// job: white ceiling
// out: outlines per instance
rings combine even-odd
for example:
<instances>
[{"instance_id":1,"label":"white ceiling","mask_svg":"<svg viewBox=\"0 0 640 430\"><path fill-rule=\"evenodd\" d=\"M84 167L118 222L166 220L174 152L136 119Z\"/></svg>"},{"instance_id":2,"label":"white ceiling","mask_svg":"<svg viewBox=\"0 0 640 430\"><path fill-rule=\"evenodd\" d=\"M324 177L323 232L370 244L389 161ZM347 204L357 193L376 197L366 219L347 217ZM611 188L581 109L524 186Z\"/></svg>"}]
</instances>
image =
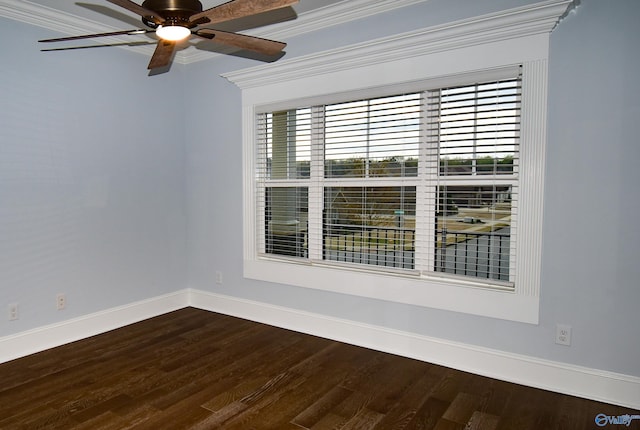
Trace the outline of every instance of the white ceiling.
<instances>
[{"instance_id":1,"label":"white ceiling","mask_svg":"<svg viewBox=\"0 0 640 430\"><path fill-rule=\"evenodd\" d=\"M220 24L214 27L221 30L234 31L286 42L288 38L357 19L429 0L301 0L294 6ZM139 16L123 8L104 0L0 0L0 17L5 17L51 30L51 38L67 35L75 35L99 33L144 28ZM123 48L147 55L153 54L155 39L150 34L140 36L123 36L77 41L77 45L96 44L121 44ZM186 64L214 57L219 54L214 51L191 46L179 51L174 61ZM204 10L226 2L228 0L201 0ZM150 44L142 46L129 46L130 43L139 41ZM139 4L144 0L133 0Z\"/></svg>"},{"instance_id":2,"label":"white ceiling","mask_svg":"<svg viewBox=\"0 0 640 430\"><path fill-rule=\"evenodd\" d=\"M124 29L127 29L133 25L136 28L142 25L138 16L127 10L104 0L59 1L43 0L29 0L24 2L40 6L44 10L50 9L93 21L107 25L118 25ZM344 0L301 0L299 3L284 11L276 12L271 12L265 15L265 19L271 19L287 15L292 16L294 13L298 15L339 3ZM205 10L229 1L227 0L200 0ZM140 5L144 0L132 0Z\"/></svg>"},{"instance_id":3,"label":"white ceiling","mask_svg":"<svg viewBox=\"0 0 640 430\"><path fill-rule=\"evenodd\" d=\"M104 0L63 1L61 0L56 1L48 0L30 0L27 2L48 7L54 9L78 15L82 15L81 5L92 4L106 7L135 17L135 15L120 7ZM300 0L298 4L291 7L298 13L302 13L321 8L343 1L344 0ZM200 0L205 10L229 1L227 0ZM132 0L137 3L142 4L143 0Z\"/></svg>"}]
</instances>

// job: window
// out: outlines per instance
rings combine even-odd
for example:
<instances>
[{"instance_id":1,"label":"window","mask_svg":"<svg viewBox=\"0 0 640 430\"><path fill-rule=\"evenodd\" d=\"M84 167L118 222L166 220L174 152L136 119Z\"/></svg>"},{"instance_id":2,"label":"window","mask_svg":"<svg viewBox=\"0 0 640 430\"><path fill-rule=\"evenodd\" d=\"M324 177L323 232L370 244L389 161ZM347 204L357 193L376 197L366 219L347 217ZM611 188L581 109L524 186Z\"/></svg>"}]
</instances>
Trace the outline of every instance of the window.
<instances>
[{"instance_id":1,"label":"window","mask_svg":"<svg viewBox=\"0 0 640 430\"><path fill-rule=\"evenodd\" d=\"M517 231L513 221L517 212L520 115L520 80L516 78L502 81L477 83L431 91L429 97L434 132L430 134L429 159L433 160L428 167L438 173L426 173L435 177L436 220L435 225L434 265L436 271L503 282L513 286L513 275L509 269L515 259L515 242Z\"/></svg>"},{"instance_id":2,"label":"window","mask_svg":"<svg viewBox=\"0 0 640 430\"><path fill-rule=\"evenodd\" d=\"M258 246L262 255L296 257L306 261L398 269L426 274L436 272L486 281L486 285L513 288L513 279L509 269L514 258L516 230L512 220L517 207L518 157L520 118L520 80L518 76L507 80L479 82L451 87L271 112L259 113L256 118L259 157L257 161L258 195ZM423 209L417 214L418 202Z\"/></svg>"},{"instance_id":3,"label":"window","mask_svg":"<svg viewBox=\"0 0 640 430\"><path fill-rule=\"evenodd\" d=\"M571 4L559 0L531 5L323 53L225 74L242 89L243 108L244 248L244 274L247 278L522 322L538 323L546 129L547 62L549 34Z\"/></svg>"}]
</instances>

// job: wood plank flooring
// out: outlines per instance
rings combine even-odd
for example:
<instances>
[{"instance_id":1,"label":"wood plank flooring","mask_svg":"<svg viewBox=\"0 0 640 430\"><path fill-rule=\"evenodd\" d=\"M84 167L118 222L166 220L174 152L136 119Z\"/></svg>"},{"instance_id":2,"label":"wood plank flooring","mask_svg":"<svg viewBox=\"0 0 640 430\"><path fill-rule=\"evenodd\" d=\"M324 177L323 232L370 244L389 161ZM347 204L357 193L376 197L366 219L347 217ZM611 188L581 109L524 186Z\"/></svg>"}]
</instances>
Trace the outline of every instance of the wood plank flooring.
<instances>
[{"instance_id":1,"label":"wood plank flooring","mask_svg":"<svg viewBox=\"0 0 640 430\"><path fill-rule=\"evenodd\" d=\"M617 415L640 412L512 384L388 354L191 308L187 308L80 341L0 365L0 429L282 429L431 429L436 430L593 429L596 414ZM640 420L627 428L640 428Z\"/></svg>"}]
</instances>

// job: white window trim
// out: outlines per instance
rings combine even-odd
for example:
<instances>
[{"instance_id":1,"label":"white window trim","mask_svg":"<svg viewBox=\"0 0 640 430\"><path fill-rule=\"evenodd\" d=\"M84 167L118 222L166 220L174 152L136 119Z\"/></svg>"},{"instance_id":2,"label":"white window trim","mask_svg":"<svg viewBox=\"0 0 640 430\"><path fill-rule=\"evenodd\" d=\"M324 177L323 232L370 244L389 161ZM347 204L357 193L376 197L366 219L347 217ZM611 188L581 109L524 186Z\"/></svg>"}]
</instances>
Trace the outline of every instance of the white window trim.
<instances>
[{"instance_id":1,"label":"white window trim","mask_svg":"<svg viewBox=\"0 0 640 430\"><path fill-rule=\"evenodd\" d=\"M243 119L244 276L249 278L384 300L529 323L538 324L542 238L542 226L547 104L547 70L549 34L572 5L573 0L553 0L356 45L222 75L242 89ZM427 82L429 86L462 79L467 75L516 66L522 65L522 125L520 143L520 192L515 291L480 288L477 282L432 277L425 278L361 269L344 269L331 265L312 265L259 257L256 249L255 170L255 115L258 110L294 108L308 102L321 103L336 97L370 97L382 88L400 91Z\"/></svg>"}]
</instances>

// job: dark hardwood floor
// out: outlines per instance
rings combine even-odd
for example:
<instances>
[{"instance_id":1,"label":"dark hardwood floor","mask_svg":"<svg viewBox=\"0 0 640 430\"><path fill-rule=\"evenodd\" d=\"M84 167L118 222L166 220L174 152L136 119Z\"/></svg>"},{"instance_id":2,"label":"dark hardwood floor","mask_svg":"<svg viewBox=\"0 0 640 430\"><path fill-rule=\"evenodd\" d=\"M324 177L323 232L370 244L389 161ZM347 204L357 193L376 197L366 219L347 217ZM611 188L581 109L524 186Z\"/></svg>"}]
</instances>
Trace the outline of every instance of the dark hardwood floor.
<instances>
[{"instance_id":1,"label":"dark hardwood floor","mask_svg":"<svg viewBox=\"0 0 640 430\"><path fill-rule=\"evenodd\" d=\"M512 384L388 354L191 308L187 308L100 335L0 365L0 429L284 429L505 429L597 429L593 418L600 413L616 416L637 411ZM636 420L629 428L640 428Z\"/></svg>"}]
</instances>

